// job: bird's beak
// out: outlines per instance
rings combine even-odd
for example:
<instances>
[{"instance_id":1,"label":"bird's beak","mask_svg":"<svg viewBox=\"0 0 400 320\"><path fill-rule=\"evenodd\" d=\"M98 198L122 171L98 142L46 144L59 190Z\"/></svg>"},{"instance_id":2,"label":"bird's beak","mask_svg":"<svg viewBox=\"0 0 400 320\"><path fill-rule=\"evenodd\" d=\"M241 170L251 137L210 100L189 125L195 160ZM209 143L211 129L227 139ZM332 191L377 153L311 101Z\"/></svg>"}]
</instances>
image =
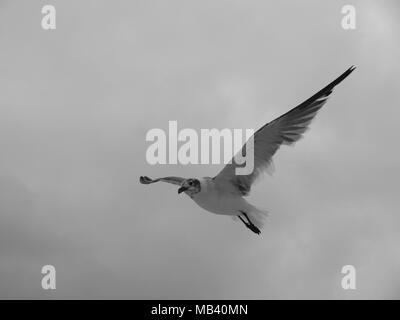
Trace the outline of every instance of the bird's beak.
<instances>
[{"instance_id":1,"label":"bird's beak","mask_svg":"<svg viewBox=\"0 0 400 320\"><path fill-rule=\"evenodd\" d=\"M178 194L179 194L187 190L188 188L183 186L178 189Z\"/></svg>"}]
</instances>

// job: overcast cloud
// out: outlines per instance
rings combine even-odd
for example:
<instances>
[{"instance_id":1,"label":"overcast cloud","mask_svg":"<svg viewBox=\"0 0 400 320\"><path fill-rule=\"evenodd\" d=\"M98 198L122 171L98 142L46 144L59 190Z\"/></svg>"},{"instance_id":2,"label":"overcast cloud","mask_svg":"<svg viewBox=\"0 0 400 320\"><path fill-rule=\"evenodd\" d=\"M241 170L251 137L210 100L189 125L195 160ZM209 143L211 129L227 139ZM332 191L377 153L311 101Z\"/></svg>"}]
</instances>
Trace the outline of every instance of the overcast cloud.
<instances>
[{"instance_id":1,"label":"overcast cloud","mask_svg":"<svg viewBox=\"0 0 400 320\"><path fill-rule=\"evenodd\" d=\"M357 30L344 31L340 26L344 1L242 1L234 0L202 1L56 1L3 1L0 6L0 298L161 298L172 299L381 298L400 298L400 208L398 192L400 161L398 145L399 107L400 6L397 1L351 1L357 11ZM143 186L138 182L139 175L199 177L215 175L223 165L149 165L146 161L146 132L153 128L168 129L168 120L177 120L179 128L257 128L306 99L352 65L358 67L334 92L302 140L292 148L284 147L274 157L276 171L253 188L250 201L269 210L270 214L261 237L251 233L240 223L204 211L170 185ZM53 264L57 271L57 290L48 292L41 289L41 266ZM340 287L342 265L353 264L357 271L357 290L345 291ZM41 30L41 7L46 4L54 4L57 11L57 30Z\"/></svg>"}]
</instances>

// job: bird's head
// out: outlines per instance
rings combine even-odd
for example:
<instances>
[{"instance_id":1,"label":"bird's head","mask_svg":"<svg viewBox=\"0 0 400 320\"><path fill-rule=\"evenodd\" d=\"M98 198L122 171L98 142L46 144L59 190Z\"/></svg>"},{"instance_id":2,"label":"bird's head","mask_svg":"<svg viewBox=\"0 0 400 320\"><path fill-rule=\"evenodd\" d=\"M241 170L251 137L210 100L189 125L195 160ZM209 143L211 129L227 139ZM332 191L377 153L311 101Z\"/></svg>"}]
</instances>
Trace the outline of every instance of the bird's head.
<instances>
[{"instance_id":1,"label":"bird's head","mask_svg":"<svg viewBox=\"0 0 400 320\"><path fill-rule=\"evenodd\" d=\"M189 179L185 179L182 183L180 188L178 190L179 195L180 193L184 192L191 196L201 191L201 185L199 180L198 179L190 178Z\"/></svg>"}]
</instances>

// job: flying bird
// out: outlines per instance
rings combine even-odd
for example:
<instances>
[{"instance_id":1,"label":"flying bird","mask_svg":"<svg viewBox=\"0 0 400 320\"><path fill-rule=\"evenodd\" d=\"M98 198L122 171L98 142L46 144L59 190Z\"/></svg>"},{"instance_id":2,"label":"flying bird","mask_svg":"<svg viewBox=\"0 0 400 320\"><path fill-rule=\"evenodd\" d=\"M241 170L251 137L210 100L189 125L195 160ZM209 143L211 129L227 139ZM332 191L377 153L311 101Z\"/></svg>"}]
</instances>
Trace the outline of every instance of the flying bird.
<instances>
[{"instance_id":1,"label":"flying bird","mask_svg":"<svg viewBox=\"0 0 400 320\"><path fill-rule=\"evenodd\" d=\"M238 217L245 226L256 234L260 234L264 219L267 215L267 211L258 208L249 203L244 197L249 195L252 184L265 172L272 163L273 156L282 144L287 145L293 144L301 138L318 111L326 102L334 87L344 80L356 67L352 66L336 79L311 97L291 110L263 126L253 134L254 148L254 170L249 175L237 175L235 170L238 166L233 159L214 177L193 178L169 177L154 179L144 176L140 176L140 183L145 184L150 184L161 181L179 186L178 193L185 193L203 209L216 214ZM246 143L239 152L246 150Z\"/></svg>"}]
</instances>

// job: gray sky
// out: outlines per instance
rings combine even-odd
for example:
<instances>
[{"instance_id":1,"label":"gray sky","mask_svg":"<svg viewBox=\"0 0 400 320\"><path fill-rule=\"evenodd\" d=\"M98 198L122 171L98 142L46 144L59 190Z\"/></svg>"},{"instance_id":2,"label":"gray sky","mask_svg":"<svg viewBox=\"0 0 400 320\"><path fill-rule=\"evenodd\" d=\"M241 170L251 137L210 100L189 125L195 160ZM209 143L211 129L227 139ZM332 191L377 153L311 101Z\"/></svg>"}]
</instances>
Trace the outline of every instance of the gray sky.
<instances>
[{"instance_id":1,"label":"gray sky","mask_svg":"<svg viewBox=\"0 0 400 320\"><path fill-rule=\"evenodd\" d=\"M400 154L397 147L399 107L399 55L400 8L396 1L350 1L357 9L357 30L346 31L341 28L341 8L347 1L174 1L4 1L0 1L0 149L0 298L184 298L188 299L353 298L400 298L400 219L398 193ZM137 181L140 175L158 176L173 175L188 177L214 176L223 166L189 165L149 166L145 159L147 131L153 128L167 129L169 120L177 120L180 128L257 128L290 109L323 87L354 63L357 70L337 88L302 140L292 148L283 147L275 156L275 173L255 186L249 201L269 210L270 215L260 238L250 232L241 223L203 211L187 197L178 195L175 187L163 184L144 186ZM57 11L57 30L48 32L41 29L41 7L46 4L54 4ZM353 264L357 271L357 291L343 291L340 285L342 265ZM41 289L41 266L53 264L57 271L57 290L49 292Z\"/></svg>"}]
</instances>

